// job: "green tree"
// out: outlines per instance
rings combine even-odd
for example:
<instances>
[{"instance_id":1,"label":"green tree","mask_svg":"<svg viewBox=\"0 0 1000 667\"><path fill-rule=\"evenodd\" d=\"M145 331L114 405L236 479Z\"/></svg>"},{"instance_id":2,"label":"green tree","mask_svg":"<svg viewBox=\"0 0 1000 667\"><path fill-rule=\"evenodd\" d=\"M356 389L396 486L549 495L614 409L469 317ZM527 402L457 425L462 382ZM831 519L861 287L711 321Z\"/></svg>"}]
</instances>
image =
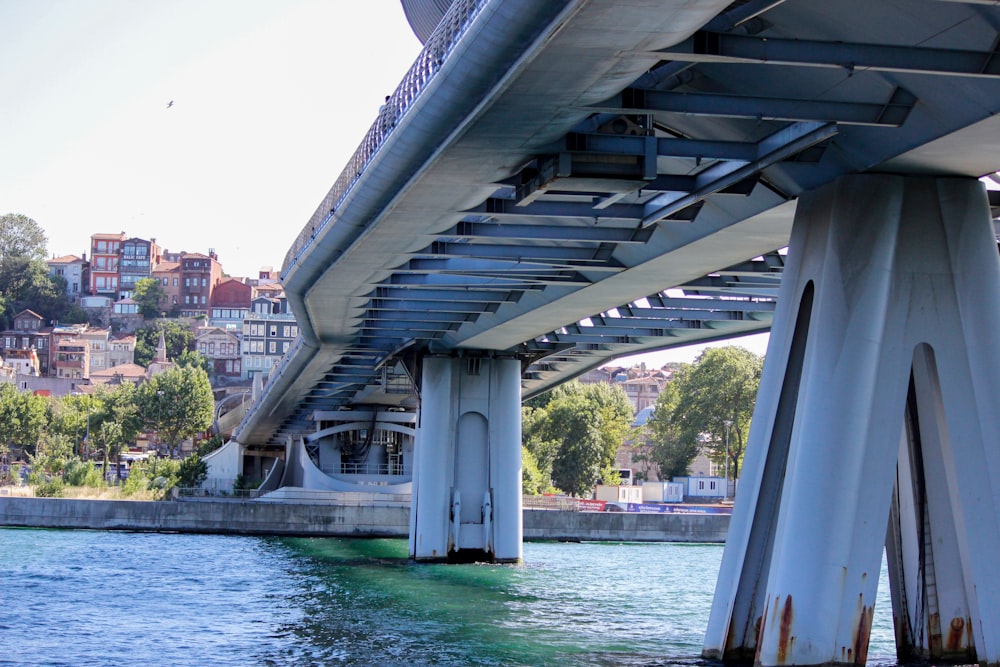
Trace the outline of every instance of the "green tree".
<instances>
[{"instance_id":1,"label":"green tree","mask_svg":"<svg viewBox=\"0 0 1000 667\"><path fill-rule=\"evenodd\" d=\"M48 400L48 424L47 428L49 435L60 435L71 440L74 445L74 452L80 455L84 454L82 444L88 432L89 418L101 409L99 398L95 395L88 394L54 397Z\"/></svg>"},{"instance_id":2,"label":"green tree","mask_svg":"<svg viewBox=\"0 0 1000 667\"><path fill-rule=\"evenodd\" d=\"M214 374L214 368L209 358L196 351L186 350L174 360L178 366L198 368L204 371L211 380Z\"/></svg>"},{"instance_id":3,"label":"green tree","mask_svg":"<svg viewBox=\"0 0 1000 667\"><path fill-rule=\"evenodd\" d=\"M548 491L550 485L549 476L543 472L539 467L536 459L530 450L522 445L522 492L526 495L539 495Z\"/></svg>"},{"instance_id":4,"label":"green tree","mask_svg":"<svg viewBox=\"0 0 1000 667\"><path fill-rule=\"evenodd\" d=\"M104 470L109 471L108 463L113 460L117 466L120 462L120 454L127 444L134 443L143 423L139 408L137 387L130 383L124 383L109 390L103 387L98 389L97 398L99 402L98 409L90 418L90 436L93 446L103 453Z\"/></svg>"},{"instance_id":5,"label":"green tree","mask_svg":"<svg viewBox=\"0 0 1000 667\"><path fill-rule=\"evenodd\" d=\"M73 455L73 440L61 434L44 433L40 439L34 456L30 457L32 466L42 469L51 474L62 474Z\"/></svg>"},{"instance_id":6,"label":"green tree","mask_svg":"<svg viewBox=\"0 0 1000 667\"><path fill-rule=\"evenodd\" d=\"M645 436L650 445L650 457L658 469L660 478L669 479L673 477L687 475L691 463L696 456L700 445L697 438L686 439L682 438L680 429L674 420L674 412L679 399L678 387L684 374L691 368L685 364L685 368L675 370L672 379L659 394L652 414L647 422Z\"/></svg>"},{"instance_id":7,"label":"green tree","mask_svg":"<svg viewBox=\"0 0 1000 667\"><path fill-rule=\"evenodd\" d=\"M73 486L85 486L93 488L99 488L105 486L105 483L100 472L94 466L92 462L88 461L84 461L78 458L73 458L67 462L63 478L66 484Z\"/></svg>"},{"instance_id":8,"label":"green tree","mask_svg":"<svg viewBox=\"0 0 1000 667\"><path fill-rule=\"evenodd\" d=\"M618 450L628 433L633 416L631 404L620 386L605 384L583 384L572 382L556 388L545 396L545 401L537 401L529 408L527 418L522 421L523 434L528 435L524 445L537 457L540 469L551 462L551 477L554 485L572 495L588 495L602 471L612 466ZM530 411L540 409L543 413L535 414ZM524 432L525 420L529 428Z\"/></svg>"},{"instance_id":9,"label":"green tree","mask_svg":"<svg viewBox=\"0 0 1000 667\"><path fill-rule=\"evenodd\" d=\"M0 260L0 293L3 297L5 309L5 318L8 324L13 316L25 309L30 309L40 314L47 320L62 320L71 310L71 304L65 290L65 278L49 276L49 270L44 261L23 256L13 255Z\"/></svg>"},{"instance_id":10,"label":"green tree","mask_svg":"<svg viewBox=\"0 0 1000 667\"><path fill-rule=\"evenodd\" d=\"M214 416L214 399L207 374L201 368L187 367L176 367L154 376L140 388L139 402L147 426L158 433L162 441L172 448L178 445L184 440L206 430L211 426Z\"/></svg>"},{"instance_id":11,"label":"green tree","mask_svg":"<svg viewBox=\"0 0 1000 667\"><path fill-rule=\"evenodd\" d=\"M0 262L4 261L9 257L24 257L30 259L44 260L47 254L47 239L43 229L36 221L23 214L8 213L0 217Z\"/></svg>"},{"instance_id":12,"label":"green tree","mask_svg":"<svg viewBox=\"0 0 1000 667\"><path fill-rule=\"evenodd\" d=\"M133 294L133 298L138 304L140 314L146 319L155 319L161 314L160 305L165 298L165 294L158 280L151 278L142 278L136 282Z\"/></svg>"},{"instance_id":13,"label":"green tree","mask_svg":"<svg viewBox=\"0 0 1000 667\"><path fill-rule=\"evenodd\" d=\"M198 453L193 453L181 462L179 472L177 486L181 488L195 488L200 487L207 477L208 471L207 463L199 457Z\"/></svg>"},{"instance_id":14,"label":"green tree","mask_svg":"<svg viewBox=\"0 0 1000 667\"><path fill-rule=\"evenodd\" d=\"M39 440L47 423L48 416L46 399L28 392L18 391L12 384L0 383L0 453L8 453L12 447L19 449L28 455L35 455Z\"/></svg>"},{"instance_id":15,"label":"green tree","mask_svg":"<svg viewBox=\"0 0 1000 667\"><path fill-rule=\"evenodd\" d=\"M176 320L159 320L150 326L136 330L136 336L137 340L134 355L134 363L146 367L154 358L161 330L164 335L168 359L176 361L185 351L193 349L194 336L191 330Z\"/></svg>"},{"instance_id":16,"label":"green tree","mask_svg":"<svg viewBox=\"0 0 1000 667\"><path fill-rule=\"evenodd\" d=\"M729 477L734 479L738 477L763 365L763 358L741 347L728 346L717 348L706 348L695 362L691 369L680 378L677 385L678 398L673 419L679 430L680 437L687 441L695 440L700 436L707 438L706 442L713 462L725 464L728 438Z\"/></svg>"},{"instance_id":17,"label":"green tree","mask_svg":"<svg viewBox=\"0 0 1000 667\"><path fill-rule=\"evenodd\" d=\"M559 440L548 438L547 419L548 413L543 407L535 407L528 404L522 406L522 447L531 456L532 460L543 480L539 487L552 487L552 470L553 462L561 444ZM529 480L528 484L533 485Z\"/></svg>"}]
</instances>

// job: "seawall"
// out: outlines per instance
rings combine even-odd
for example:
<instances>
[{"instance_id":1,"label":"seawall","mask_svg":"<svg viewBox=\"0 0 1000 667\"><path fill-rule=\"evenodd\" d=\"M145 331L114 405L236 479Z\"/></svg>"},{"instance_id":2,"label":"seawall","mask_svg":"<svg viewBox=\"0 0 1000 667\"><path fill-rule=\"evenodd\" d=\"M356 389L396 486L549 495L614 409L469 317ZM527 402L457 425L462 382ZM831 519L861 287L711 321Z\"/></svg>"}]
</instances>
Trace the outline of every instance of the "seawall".
<instances>
[{"instance_id":1,"label":"seawall","mask_svg":"<svg viewBox=\"0 0 1000 667\"><path fill-rule=\"evenodd\" d=\"M408 537L409 508L404 506L380 506L220 501L177 502L110 501L49 498L0 497L0 526L254 535L335 537ZM524 540L711 542L724 542L729 524L729 515L687 515L539 510L524 510Z\"/></svg>"}]
</instances>

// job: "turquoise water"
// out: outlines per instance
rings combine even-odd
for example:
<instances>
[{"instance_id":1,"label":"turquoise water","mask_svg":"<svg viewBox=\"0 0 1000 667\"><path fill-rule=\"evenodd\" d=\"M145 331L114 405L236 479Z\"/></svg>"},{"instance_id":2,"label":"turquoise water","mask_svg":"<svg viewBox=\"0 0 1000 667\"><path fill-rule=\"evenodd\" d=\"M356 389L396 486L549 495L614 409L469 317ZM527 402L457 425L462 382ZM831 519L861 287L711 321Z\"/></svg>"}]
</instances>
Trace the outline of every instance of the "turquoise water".
<instances>
[{"instance_id":1,"label":"turquoise water","mask_svg":"<svg viewBox=\"0 0 1000 667\"><path fill-rule=\"evenodd\" d=\"M0 665L655 665L697 665L722 549L720 545L527 543L522 566L418 565L408 562L405 540L292 539L0 528ZM869 662L895 662L884 570Z\"/></svg>"}]
</instances>

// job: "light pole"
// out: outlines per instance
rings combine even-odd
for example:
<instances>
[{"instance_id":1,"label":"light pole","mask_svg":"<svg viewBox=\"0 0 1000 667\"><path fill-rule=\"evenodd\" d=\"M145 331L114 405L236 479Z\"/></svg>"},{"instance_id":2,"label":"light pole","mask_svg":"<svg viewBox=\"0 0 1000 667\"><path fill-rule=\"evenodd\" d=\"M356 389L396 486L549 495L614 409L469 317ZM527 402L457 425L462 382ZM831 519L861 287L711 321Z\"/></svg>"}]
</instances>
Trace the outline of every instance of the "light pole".
<instances>
[{"instance_id":1,"label":"light pole","mask_svg":"<svg viewBox=\"0 0 1000 667\"><path fill-rule=\"evenodd\" d=\"M157 399L157 412L156 435L156 445L155 449L158 456L159 452L159 448L163 443L159 434L159 430L161 427L161 423L160 423L162 411L162 404L164 393L161 389L156 391Z\"/></svg>"},{"instance_id":2,"label":"light pole","mask_svg":"<svg viewBox=\"0 0 1000 667\"><path fill-rule=\"evenodd\" d=\"M724 420L724 424L726 428L725 435L725 446L726 450L725 467L725 485L726 483L725 496L727 500L729 497L729 465L730 461L729 440L729 432L733 422L730 420Z\"/></svg>"}]
</instances>

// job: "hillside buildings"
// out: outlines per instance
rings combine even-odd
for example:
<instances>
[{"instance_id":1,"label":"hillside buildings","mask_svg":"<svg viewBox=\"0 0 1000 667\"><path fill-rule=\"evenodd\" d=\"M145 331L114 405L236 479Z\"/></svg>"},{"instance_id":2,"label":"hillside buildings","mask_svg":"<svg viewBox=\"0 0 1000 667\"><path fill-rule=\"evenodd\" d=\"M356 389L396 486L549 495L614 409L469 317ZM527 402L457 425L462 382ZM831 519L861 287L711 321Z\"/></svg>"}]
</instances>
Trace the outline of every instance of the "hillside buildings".
<instances>
[{"instance_id":1,"label":"hillside buildings","mask_svg":"<svg viewBox=\"0 0 1000 667\"><path fill-rule=\"evenodd\" d=\"M135 291L140 279L155 279L162 295L157 305L158 317L182 318L196 336L193 348L209 360L214 384L237 384L251 381L254 375L268 374L298 338L298 326L288 306L278 274L272 267L263 267L256 277L241 278L226 276L214 248L205 253L167 250L154 239L134 237L122 232L92 234L87 252L48 259L49 274L64 279L67 296L89 314L91 323L68 325L46 320L41 314L27 310L14 317L11 330L0 332L0 367L16 377L51 378L57 387L77 388L90 384L140 381L142 373L135 367L136 330L148 325ZM161 371L172 363L159 348L150 368Z\"/></svg>"}]
</instances>

